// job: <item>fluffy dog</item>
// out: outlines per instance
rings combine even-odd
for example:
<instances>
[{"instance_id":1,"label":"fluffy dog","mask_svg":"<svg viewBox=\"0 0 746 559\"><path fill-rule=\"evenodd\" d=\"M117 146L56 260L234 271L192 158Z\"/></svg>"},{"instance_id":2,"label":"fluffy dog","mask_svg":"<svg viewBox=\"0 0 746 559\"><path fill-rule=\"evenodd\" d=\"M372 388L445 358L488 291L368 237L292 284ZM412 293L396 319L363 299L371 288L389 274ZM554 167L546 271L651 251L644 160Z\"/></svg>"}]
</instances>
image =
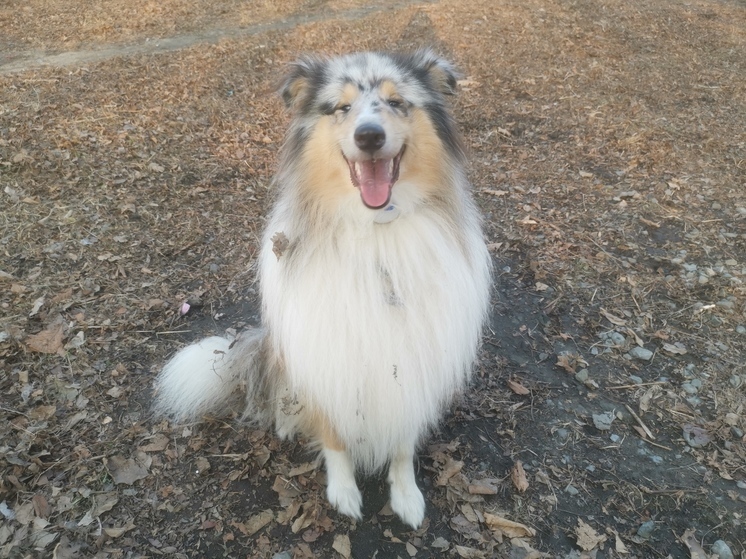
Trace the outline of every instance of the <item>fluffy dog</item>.
<instances>
[{"instance_id":1,"label":"fluffy dog","mask_svg":"<svg viewBox=\"0 0 746 559\"><path fill-rule=\"evenodd\" d=\"M294 115L282 152L276 181L277 197L263 238L259 261L263 325L232 340L214 336L182 349L168 363L156 381L156 410L176 420L194 420L205 414L228 409L229 403L238 401L246 419L272 424L282 438L299 434L319 446L328 473L327 500L343 514L361 519L362 496L355 479L356 469L368 473L387 467L392 510L408 525L418 528L425 516L425 503L414 476L415 449L469 379L489 304L491 262L464 169L464 151L444 98L457 88L453 66L428 50L409 54L362 53L328 59L305 57L292 66L281 87L282 97Z\"/></svg>"}]
</instances>

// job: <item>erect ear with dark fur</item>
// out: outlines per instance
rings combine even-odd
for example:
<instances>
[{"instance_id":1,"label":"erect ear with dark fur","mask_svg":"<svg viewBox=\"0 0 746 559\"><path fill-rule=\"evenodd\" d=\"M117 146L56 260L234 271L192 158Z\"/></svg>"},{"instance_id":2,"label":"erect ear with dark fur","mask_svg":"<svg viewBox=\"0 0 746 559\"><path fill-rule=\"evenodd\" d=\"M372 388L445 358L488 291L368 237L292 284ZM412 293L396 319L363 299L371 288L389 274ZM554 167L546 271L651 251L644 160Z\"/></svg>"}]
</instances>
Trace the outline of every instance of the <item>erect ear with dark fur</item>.
<instances>
[{"instance_id":1,"label":"erect ear with dark fur","mask_svg":"<svg viewBox=\"0 0 746 559\"><path fill-rule=\"evenodd\" d=\"M313 78L319 75L323 62L319 59L308 56L302 58L290 65L290 69L283 79L279 88L282 98L288 108L296 108L302 105L311 93Z\"/></svg>"},{"instance_id":2,"label":"erect ear with dark fur","mask_svg":"<svg viewBox=\"0 0 746 559\"><path fill-rule=\"evenodd\" d=\"M432 87L443 94L452 95L456 93L458 75L453 65L430 50L424 50L418 52L416 56L420 57L422 66L427 73L429 77Z\"/></svg>"}]
</instances>

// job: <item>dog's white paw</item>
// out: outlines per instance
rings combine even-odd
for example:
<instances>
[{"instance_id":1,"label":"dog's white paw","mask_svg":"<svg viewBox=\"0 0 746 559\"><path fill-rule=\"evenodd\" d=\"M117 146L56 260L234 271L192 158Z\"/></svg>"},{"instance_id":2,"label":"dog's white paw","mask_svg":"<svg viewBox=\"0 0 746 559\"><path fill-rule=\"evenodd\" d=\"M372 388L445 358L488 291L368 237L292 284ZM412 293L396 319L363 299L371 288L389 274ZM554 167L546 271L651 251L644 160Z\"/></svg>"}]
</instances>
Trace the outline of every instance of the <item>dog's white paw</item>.
<instances>
[{"instance_id":1,"label":"dog's white paw","mask_svg":"<svg viewBox=\"0 0 746 559\"><path fill-rule=\"evenodd\" d=\"M346 452L324 448L323 452L327 473L327 498L332 506L337 509L340 513L357 520L362 520L362 495L356 484L353 464Z\"/></svg>"},{"instance_id":2,"label":"dog's white paw","mask_svg":"<svg viewBox=\"0 0 746 559\"><path fill-rule=\"evenodd\" d=\"M425 516L425 499L413 479L411 483L398 481L391 484L390 498L391 502L391 508L401 519L405 523L415 529L419 528L423 521Z\"/></svg>"},{"instance_id":3,"label":"dog's white paw","mask_svg":"<svg viewBox=\"0 0 746 559\"><path fill-rule=\"evenodd\" d=\"M362 494L356 485L351 486L334 483L330 481L327 487L327 498L331 505L340 513L359 521L362 519Z\"/></svg>"}]
</instances>

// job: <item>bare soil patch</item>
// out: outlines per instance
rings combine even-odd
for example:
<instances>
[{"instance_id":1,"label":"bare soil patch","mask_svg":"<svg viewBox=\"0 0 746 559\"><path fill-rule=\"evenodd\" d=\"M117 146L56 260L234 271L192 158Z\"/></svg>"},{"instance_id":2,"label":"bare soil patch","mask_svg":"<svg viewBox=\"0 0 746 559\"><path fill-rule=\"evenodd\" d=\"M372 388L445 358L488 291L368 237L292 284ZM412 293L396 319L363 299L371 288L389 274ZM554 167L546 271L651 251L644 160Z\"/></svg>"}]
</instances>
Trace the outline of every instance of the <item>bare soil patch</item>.
<instances>
[{"instance_id":1,"label":"bare soil patch","mask_svg":"<svg viewBox=\"0 0 746 559\"><path fill-rule=\"evenodd\" d=\"M141 44L143 40L322 14L313 21L190 46L158 55L141 52L62 67L25 70L0 79L0 557L444 557L729 557L746 557L746 183L746 5L740 1L647 2L451 1L406 5L341 17L363 3L110 2L16 2L0 9L0 59L11 62L35 49L51 52ZM419 480L428 501L428 522L419 532L408 531L389 513L384 479L366 480L364 522L354 524L329 509L323 497L324 479L301 443L279 443L271 434L220 420L180 427L150 418L150 381L173 350L208 333L242 328L259 320L252 266L287 117L272 89L281 70L300 53L411 48L429 44L454 60L465 73L453 106L470 150L472 179L496 262L493 312L471 389L420 454Z\"/></svg>"}]
</instances>

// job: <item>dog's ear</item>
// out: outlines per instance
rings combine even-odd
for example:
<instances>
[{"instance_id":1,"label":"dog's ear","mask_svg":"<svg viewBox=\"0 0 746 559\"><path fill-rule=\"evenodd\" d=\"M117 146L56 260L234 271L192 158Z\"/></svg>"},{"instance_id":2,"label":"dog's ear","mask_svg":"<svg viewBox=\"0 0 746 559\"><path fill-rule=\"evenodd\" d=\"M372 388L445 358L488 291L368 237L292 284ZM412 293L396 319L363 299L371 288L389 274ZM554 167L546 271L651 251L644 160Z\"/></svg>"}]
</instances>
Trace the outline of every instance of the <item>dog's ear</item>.
<instances>
[{"instance_id":1,"label":"dog's ear","mask_svg":"<svg viewBox=\"0 0 746 559\"><path fill-rule=\"evenodd\" d=\"M428 49L418 51L414 56L417 61L419 66L425 71L431 86L436 90L445 95L451 95L456 94L458 73L452 64L434 53L433 51Z\"/></svg>"},{"instance_id":2,"label":"dog's ear","mask_svg":"<svg viewBox=\"0 0 746 559\"><path fill-rule=\"evenodd\" d=\"M292 64L280 84L279 91L286 106L292 109L302 106L312 92L312 84L316 76L320 75L322 64L322 60L308 56L301 58Z\"/></svg>"}]
</instances>

